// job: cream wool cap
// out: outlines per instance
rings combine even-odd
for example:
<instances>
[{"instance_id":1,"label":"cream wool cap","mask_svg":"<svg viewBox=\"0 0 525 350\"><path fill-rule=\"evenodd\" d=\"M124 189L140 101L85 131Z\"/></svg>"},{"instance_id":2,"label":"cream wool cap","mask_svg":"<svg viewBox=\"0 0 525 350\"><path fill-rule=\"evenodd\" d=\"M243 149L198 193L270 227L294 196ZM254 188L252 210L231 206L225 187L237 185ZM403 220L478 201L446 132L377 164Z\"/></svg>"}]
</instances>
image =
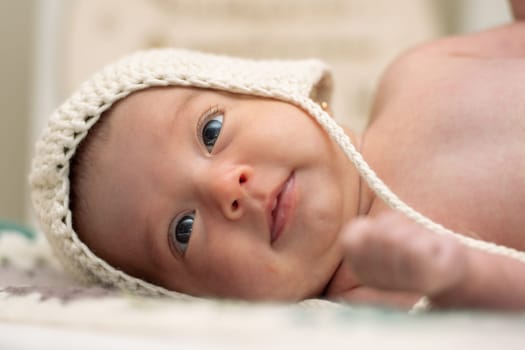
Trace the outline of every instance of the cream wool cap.
<instances>
[{"instance_id":1,"label":"cream wool cap","mask_svg":"<svg viewBox=\"0 0 525 350\"><path fill-rule=\"evenodd\" d=\"M331 94L331 76L326 65L316 60L264 60L256 61L175 49L161 49L135 53L105 68L86 82L52 114L37 144L30 177L33 205L40 225L55 253L66 269L86 282L94 282L145 295L166 295L184 298L189 297L149 283L114 268L94 254L80 239L72 226L73 218L69 206L70 184L69 179L70 163L78 146L88 134L89 130L99 119L102 113L107 110L117 101L136 91L156 86L188 86L213 89L279 99L299 105L308 110L314 108L319 113L325 114L315 101L328 101Z\"/></svg>"}]
</instances>

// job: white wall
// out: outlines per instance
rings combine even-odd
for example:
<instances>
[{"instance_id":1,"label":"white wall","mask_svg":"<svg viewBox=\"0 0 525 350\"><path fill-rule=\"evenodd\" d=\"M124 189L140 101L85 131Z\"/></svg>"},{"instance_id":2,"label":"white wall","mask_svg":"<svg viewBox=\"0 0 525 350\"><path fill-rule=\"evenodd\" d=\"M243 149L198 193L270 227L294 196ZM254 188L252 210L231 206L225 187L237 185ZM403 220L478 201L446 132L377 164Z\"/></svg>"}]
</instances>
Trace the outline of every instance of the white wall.
<instances>
[{"instance_id":1,"label":"white wall","mask_svg":"<svg viewBox=\"0 0 525 350\"><path fill-rule=\"evenodd\" d=\"M507 23L511 20L510 8L507 1L501 0L462 0L461 10L463 12L457 27L457 31L465 33L478 31L495 26Z\"/></svg>"},{"instance_id":2,"label":"white wall","mask_svg":"<svg viewBox=\"0 0 525 350\"><path fill-rule=\"evenodd\" d=\"M28 0L10 1L0 1L0 41L2 45L2 54L0 60L0 75L3 81L0 85L0 104L2 112L0 119L0 220L7 219L22 222L30 221L30 212L28 203L27 174L35 137L39 134L48 115L63 97L63 92L69 90L68 82L72 78L66 76L67 57L63 43L65 37L73 34L67 31L74 27L69 11L82 0ZM424 0L433 5L445 31L454 33L475 31L506 22L510 19L507 2L503 0ZM363 0L364 5L375 1L374 6L391 6L391 2L383 0ZM125 18L126 8L121 8L122 12L116 13L116 18ZM407 14L387 13L388 16L402 16ZM423 0L413 0L415 5L420 6ZM115 0L106 0L109 4Z\"/></svg>"},{"instance_id":3,"label":"white wall","mask_svg":"<svg viewBox=\"0 0 525 350\"><path fill-rule=\"evenodd\" d=\"M26 183L28 138L27 131L31 125L29 116L31 96L30 91L31 79L32 33L34 21L34 2L27 0L22 1L0 1L0 42L2 46L2 52L0 56L0 104L1 108L0 123L0 220L8 219L22 222L25 217L25 200L27 193Z\"/></svg>"}]
</instances>

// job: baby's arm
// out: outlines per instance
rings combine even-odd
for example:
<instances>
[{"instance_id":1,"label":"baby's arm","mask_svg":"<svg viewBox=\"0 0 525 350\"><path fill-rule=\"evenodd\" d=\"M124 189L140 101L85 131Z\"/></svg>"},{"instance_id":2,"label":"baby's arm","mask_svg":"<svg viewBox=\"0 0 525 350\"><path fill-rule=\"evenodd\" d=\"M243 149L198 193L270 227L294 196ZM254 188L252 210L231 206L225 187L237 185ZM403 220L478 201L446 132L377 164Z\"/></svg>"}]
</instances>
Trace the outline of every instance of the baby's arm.
<instances>
[{"instance_id":1,"label":"baby's arm","mask_svg":"<svg viewBox=\"0 0 525 350\"><path fill-rule=\"evenodd\" d=\"M434 234L398 213L387 213L374 218L359 219L346 228L343 237L347 258L354 272L363 284L384 290L412 292L427 295L436 307L470 307L508 309L525 309L525 265L509 258L481 252L461 245L452 238Z\"/></svg>"}]
</instances>

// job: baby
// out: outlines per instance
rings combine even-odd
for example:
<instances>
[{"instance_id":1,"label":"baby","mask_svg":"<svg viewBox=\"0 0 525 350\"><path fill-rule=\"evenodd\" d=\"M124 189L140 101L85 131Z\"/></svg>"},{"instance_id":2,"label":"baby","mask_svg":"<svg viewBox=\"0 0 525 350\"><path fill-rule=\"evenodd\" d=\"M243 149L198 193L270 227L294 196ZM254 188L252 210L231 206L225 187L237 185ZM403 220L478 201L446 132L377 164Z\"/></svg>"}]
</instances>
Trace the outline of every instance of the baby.
<instances>
[{"instance_id":1,"label":"baby","mask_svg":"<svg viewBox=\"0 0 525 350\"><path fill-rule=\"evenodd\" d=\"M152 51L131 56L99 73L55 112L37 147L31 178L36 212L55 251L69 269L87 279L145 294L294 301L315 297L409 307L424 295L437 307L525 308L525 255L517 251L525 250L525 217L520 213L525 206L525 55L525 22L518 22L482 33L445 39L415 48L400 57L388 68L379 87L368 128L361 134L346 130L349 140L326 114L331 79L324 65L317 61L251 61L177 50ZM413 207L432 220L464 235L463 242L429 231L449 232L409 208ZM389 188L410 206L398 201ZM515 6L516 17L523 13Z\"/></svg>"}]
</instances>

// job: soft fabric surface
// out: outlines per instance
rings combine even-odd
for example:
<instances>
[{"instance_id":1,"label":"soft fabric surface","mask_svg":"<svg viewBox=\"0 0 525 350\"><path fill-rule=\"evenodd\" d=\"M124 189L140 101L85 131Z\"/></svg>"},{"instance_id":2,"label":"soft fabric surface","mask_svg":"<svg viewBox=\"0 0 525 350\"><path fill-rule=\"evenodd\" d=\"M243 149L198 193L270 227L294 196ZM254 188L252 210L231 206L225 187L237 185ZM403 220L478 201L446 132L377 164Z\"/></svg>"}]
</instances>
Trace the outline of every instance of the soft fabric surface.
<instances>
[{"instance_id":1,"label":"soft fabric surface","mask_svg":"<svg viewBox=\"0 0 525 350\"><path fill-rule=\"evenodd\" d=\"M245 349L300 347L306 349L333 346L352 348L427 349L450 349L460 347L482 349L523 349L525 345L525 314L482 313L470 311L410 315L404 312L377 308L342 305L314 300L292 305L262 304L205 300L188 302L166 299L138 297L96 287L81 286L62 272L45 242L38 240L32 241L20 235L0 233L0 348L21 349L70 349L74 342L74 349L92 349L98 346L115 349L143 349L147 346L153 349L177 348L200 349L234 348Z\"/></svg>"}]
</instances>

